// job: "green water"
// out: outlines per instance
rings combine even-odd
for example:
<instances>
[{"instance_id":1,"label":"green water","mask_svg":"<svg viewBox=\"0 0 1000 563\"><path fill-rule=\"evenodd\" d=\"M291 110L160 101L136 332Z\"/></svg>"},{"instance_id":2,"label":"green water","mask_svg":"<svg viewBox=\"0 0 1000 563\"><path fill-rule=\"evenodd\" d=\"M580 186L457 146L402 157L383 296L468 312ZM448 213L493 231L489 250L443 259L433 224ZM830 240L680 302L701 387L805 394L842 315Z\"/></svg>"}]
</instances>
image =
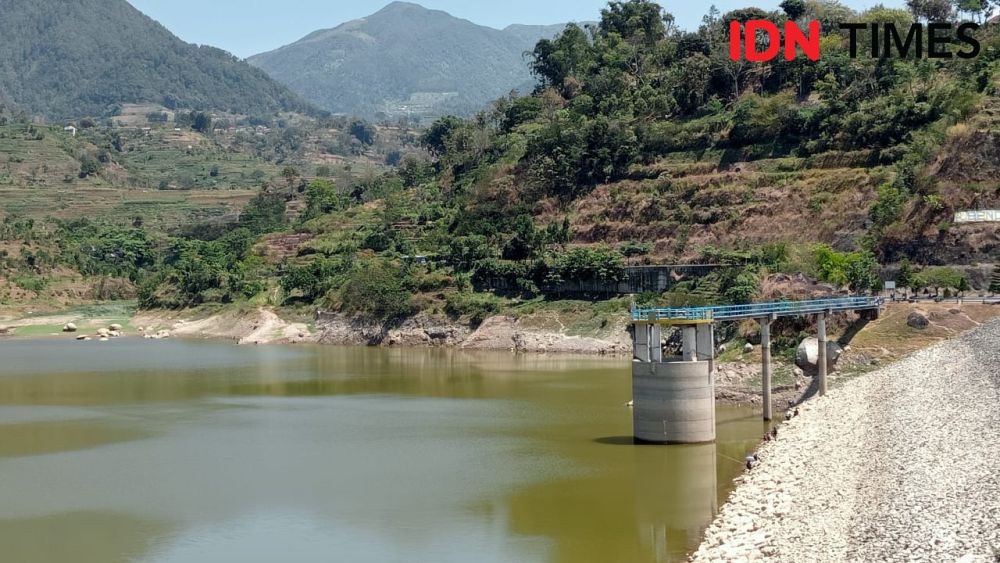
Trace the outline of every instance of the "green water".
<instances>
[{"instance_id":1,"label":"green water","mask_svg":"<svg viewBox=\"0 0 1000 563\"><path fill-rule=\"evenodd\" d=\"M623 360L430 350L311 347L240 347L200 342L120 340L111 342L11 341L0 343L0 560L7 562L161 562L635 562L683 560L728 493L743 457L763 431L758 416L746 409L720 408L717 445L661 447L631 445L629 363Z\"/></svg>"}]
</instances>

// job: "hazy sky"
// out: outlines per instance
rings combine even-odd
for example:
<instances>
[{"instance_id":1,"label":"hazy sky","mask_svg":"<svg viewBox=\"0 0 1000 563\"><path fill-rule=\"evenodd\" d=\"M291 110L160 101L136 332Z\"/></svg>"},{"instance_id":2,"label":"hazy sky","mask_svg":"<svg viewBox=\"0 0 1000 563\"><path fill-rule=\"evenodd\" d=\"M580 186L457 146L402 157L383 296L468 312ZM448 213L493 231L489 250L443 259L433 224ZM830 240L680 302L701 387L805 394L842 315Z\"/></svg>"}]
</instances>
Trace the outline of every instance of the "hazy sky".
<instances>
[{"instance_id":1,"label":"hazy sky","mask_svg":"<svg viewBox=\"0 0 1000 563\"><path fill-rule=\"evenodd\" d=\"M315 30L334 27L344 22L371 14L388 4L386 0L129 0L134 6L161 23L185 41L216 46L243 57L270 50L293 42ZM428 8L444 10L455 16L483 25L501 28L513 23L542 24L597 20L601 8L607 4L606 0L421 0L416 2ZM713 2L664 0L659 3L673 14L682 28L693 30ZM775 8L781 0L719 0L713 3L722 11L754 5L768 9ZM879 3L889 6L902 6L905 0L843 0L844 4L857 8L866 8Z\"/></svg>"}]
</instances>

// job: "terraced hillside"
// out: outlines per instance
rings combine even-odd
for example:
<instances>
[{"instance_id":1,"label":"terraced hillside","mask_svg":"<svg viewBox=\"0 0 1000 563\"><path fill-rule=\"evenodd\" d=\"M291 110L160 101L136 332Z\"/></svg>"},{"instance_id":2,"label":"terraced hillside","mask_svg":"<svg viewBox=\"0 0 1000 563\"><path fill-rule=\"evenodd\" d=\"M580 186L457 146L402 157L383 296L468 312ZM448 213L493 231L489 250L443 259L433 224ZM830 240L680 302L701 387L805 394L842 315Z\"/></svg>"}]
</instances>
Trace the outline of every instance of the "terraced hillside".
<instances>
[{"instance_id":1,"label":"terraced hillside","mask_svg":"<svg viewBox=\"0 0 1000 563\"><path fill-rule=\"evenodd\" d=\"M6 216L67 219L80 217L112 219L131 222L137 216L155 227L170 228L193 221L234 215L258 190L262 180L277 175L277 167L262 160L212 147L202 138L171 131L152 133L140 140L122 141L131 144L130 149L115 155L95 143L97 136L81 132L75 137L59 126L19 125L0 126L0 207ZM83 160L102 160L101 171L81 177ZM129 139L126 132L119 139ZM213 178L213 167L218 167Z\"/></svg>"}]
</instances>

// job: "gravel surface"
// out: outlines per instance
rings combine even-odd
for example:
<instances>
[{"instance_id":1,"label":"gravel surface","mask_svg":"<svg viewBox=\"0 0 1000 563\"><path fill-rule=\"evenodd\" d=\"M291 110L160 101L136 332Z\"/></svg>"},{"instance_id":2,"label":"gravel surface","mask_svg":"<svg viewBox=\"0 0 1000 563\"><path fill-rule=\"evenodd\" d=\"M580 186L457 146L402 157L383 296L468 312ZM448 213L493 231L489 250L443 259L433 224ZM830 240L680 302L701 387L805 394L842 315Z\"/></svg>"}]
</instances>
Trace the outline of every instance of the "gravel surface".
<instances>
[{"instance_id":1,"label":"gravel surface","mask_svg":"<svg viewBox=\"0 0 1000 563\"><path fill-rule=\"evenodd\" d=\"M801 407L801 415L780 427L778 440L761 446L759 465L747 473L708 531L693 561L761 560L796 562L819 561L927 561L1000 562L1000 321L992 321L962 336L917 353L890 366L848 382Z\"/></svg>"}]
</instances>

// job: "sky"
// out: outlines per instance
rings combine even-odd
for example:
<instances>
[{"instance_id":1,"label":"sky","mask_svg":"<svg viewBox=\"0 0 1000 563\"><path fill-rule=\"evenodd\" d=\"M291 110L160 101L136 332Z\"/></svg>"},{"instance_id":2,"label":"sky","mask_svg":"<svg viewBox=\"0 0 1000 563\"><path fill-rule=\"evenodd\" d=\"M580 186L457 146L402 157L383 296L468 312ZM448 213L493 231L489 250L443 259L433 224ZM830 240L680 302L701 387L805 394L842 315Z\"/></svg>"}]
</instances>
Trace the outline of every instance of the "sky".
<instances>
[{"instance_id":1,"label":"sky","mask_svg":"<svg viewBox=\"0 0 1000 563\"><path fill-rule=\"evenodd\" d=\"M185 41L222 48L240 57L246 57L291 43L316 30L334 27L345 22L372 14L388 4L387 0L129 0L132 5L159 22ZM573 21L596 21L602 8L607 4L607 0L417 0L427 8L442 10L481 25L502 28L514 23L529 24L552 24ZM664 0L659 3L675 16L679 26L684 29L695 29L712 2ZM781 0L718 0L713 3L723 12L752 5L767 9L775 9ZM905 0L841 0L845 4L857 9L863 9L879 3L894 7L903 5Z\"/></svg>"}]
</instances>

